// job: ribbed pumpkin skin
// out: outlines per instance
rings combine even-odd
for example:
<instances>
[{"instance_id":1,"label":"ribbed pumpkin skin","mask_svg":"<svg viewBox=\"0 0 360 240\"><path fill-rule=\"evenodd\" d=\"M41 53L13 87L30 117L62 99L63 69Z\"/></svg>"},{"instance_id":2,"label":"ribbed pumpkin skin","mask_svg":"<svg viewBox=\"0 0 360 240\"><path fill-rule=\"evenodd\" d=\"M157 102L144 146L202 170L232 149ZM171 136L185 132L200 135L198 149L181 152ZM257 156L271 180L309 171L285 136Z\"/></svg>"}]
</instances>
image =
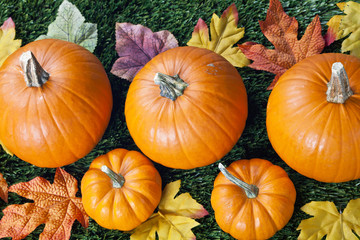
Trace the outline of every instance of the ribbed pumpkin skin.
<instances>
[{"instance_id":1,"label":"ribbed pumpkin skin","mask_svg":"<svg viewBox=\"0 0 360 240\"><path fill-rule=\"evenodd\" d=\"M267 117L266 122L269 139L273 147L280 157L291 167L300 173L310 178L325 182L342 182L360 178L360 153L359 149L360 143L360 60L354 56L336 53L327 53L310 57L296 64L281 77L270 95L267 108ZM349 78L350 87L354 93L344 104L332 103L327 102L326 97L327 84L330 79L332 65L335 61L343 64Z\"/></svg>"},{"instance_id":2,"label":"ribbed pumpkin skin","mask_svg":"<svg viewBox=\"0 0 360 240\"><path fill-rule=\"evenodd\" d=\"M150 160L140 153L136 151L129 151L125 149L115 149L93 160L88 170L84 175L81 182L82 199L85 211L92 218L102 227L110 229L116 229L124 231L128 231L133 229L143 222L148 219L160 202L162 187L162 183L160 175ZM125 179L124 185L120 188L114 188L111 180L101 169L102 165L106 165L116 173L120 173Z\"/></svg>"},{"instance_id":3,"label":"ribbed pumpkin skin","mask_svg":"<svg viewBox=\"0 0 360 240\"><path fill-rule=\"evenodd\" d=\"M195 47L179 47L163 52L156 56L141 69L132 82L129 89L125 105L125 116L129 131L136 144L144 154L154 161L171 168L188 169L208 165L218 160L231 150L240 137L244 129L247 116L247 94L242 79L236 69L226 60L221 56L209 50ZM189 84L182 95L174 101L168 98L160 96L160 87L154 83L154 76L158 72L173 76L177 73L183 81Z\"/></svg>"},{"instance_id":4,"label":"ribbed pumpkin skin","mask_svg":"<svg viewBox=\"0 0 360 240\"><path fill-rule=\"evenodd\" d=\"M248 198L243 189L231 182L220 172L214 182L214 188L211 195L211 205L214 210L216 221L222 230L230 234L236 239L253 240L268 239L287 224L293 214L296 197L296 191L294 186L287 174L281 167L277 166L266 160L260 159L252 159L248 160L237 160L227 167L227 170L233 175L246 183L256 185L259 189L259 193L257 197L252 199Z\"/></svg>"},{"instance_id":5,"label":"ribbed pumpkin skin","mask_svg":"<svg viewBox=\"0 0 360 240\"><path fill-rule=\"evenodd\" d=\"M59 40L48 39L32 42L14 52L4 63L0 70L0 140L10 151L23 160L40 167L58 167L70 164L83 157L91 151L102 137L109 122L112 108L112 96L111 87L105 71L101 63L94 55L84 48L76 44ZM50 79L41 87L27 87L19 61L20 55L27 50L31 50L44 70L50 73Z\"/></svg>"}]
</instances>

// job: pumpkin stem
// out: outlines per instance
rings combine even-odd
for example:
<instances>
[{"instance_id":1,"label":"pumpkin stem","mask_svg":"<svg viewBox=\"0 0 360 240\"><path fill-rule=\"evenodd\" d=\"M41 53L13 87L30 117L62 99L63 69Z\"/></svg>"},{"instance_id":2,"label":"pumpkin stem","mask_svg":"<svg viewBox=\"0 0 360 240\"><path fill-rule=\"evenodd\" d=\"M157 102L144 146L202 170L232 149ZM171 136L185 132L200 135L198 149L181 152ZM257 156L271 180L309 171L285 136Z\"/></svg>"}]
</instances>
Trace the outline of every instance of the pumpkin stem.
<instances>
[{"instance_id":1,"label":"pumpkin stem","mask_svg":"<svg viewBox=\"0 0 360 240\"><path fill-rule=\"evenodd\" d=\"M50 75L50 74L43 69L31 51L28 51L23 53L20 57L19 62L20 60L20 65L24 73L25 81L28 87L40 87L49 79Z\"/></svg>"},{"instance_id":2,"label":"pumpkin stem","mask_svg":"<svg viewBox=\"0 0 360 240\"><path fill-rule=\"evenodd\" d=\"M161 90L160 94L162 97L166 97L174 101L176 100L176 98L182 95L185 89L188 85L188 84L181 79L178 74L171 76L161 73L156 73L154 80L155 84L160 85L160 90Z\"/></svg>"},{"instance_id":3,"label":"pumpkin stem","mask_svg":"<svg viewBox=\"0 0 360 240\"><path fill-rule=\"evenodd\" d=\"M228 180L235 184L244 190L247 197L250 198L256 198L258 195L259 190L257 186L250 184L244 182L239 179L233 175L232 175L220 162L218 166L220 170Z\"/></svg>"},{"instance_id":4,"label":"pumpkin stem","mask_svg":"<svg viewBox=\"0 0 360 240\"><path fill-rule=\"evenodd\" d=\"M345 102L349 97L353 95L353 93L351 89L350 88L349 80L346 72L342 63L340 62L335 62L332 66L332 74L330 80L327 85L327 87L328 87L326 92L327 96L327 100L328 102L337 103L345 103Z\"/></svg>"},{"instance_id":5,"label":"pumpkin stem","mask_svg":"<svg viewBox=\"0 0 360 240\"><path fill-rule=\"evenodd\" d=\"M114 171L105 165L104 164L101 168L101 171L108 175L112 181L113 183L113 187L116 188L120 188L124 185L125 181L124 177L120 174L115 173Z\"/></svg>"}]
</instances>

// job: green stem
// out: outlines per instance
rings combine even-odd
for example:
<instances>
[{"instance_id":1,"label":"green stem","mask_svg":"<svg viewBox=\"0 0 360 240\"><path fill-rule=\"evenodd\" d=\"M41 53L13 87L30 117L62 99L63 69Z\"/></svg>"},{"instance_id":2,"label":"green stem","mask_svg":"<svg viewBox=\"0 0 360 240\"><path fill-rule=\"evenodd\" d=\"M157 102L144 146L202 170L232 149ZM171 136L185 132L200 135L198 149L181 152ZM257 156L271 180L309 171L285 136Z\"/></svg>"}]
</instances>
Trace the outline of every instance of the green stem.
<instances>
[{"instance_id":1,"label":"green stem","mask_svg":"<svg viewBox=\"0 0 360 240\"><path fill-rule=\"evenodd\" d=\"M258 195L259 190L257 186L246 183L237 178L233 175L232 175L220 162L218 166L220 170L228 180L235 184L244 190L247 197L250 198L256 198Z\"/></svg>"},{"instance_id":2,"label":"green stem","mask_svg":"<svg viewBox=\"0 0 360 240\"><path fill-rule=\"evenodd\" d=\"M349 80L346 72L342 63L340 62L335 62L332 66L332 74L330 80L327 85L327 87L328 87L326 92L327 96L327 100L328 102L337 103L345 103L348 98L354 94L350 88Z\"/></svg>"},{"instance_id":3,"label":"green stem","mask_svg":"<svg viewBox=\"0 0 360 240\"><path fill-rule=\"evenodd\" d=\"M120 174L115 173L115 172L105 165L104 164L101 168L101 171L108 175L112 181L113 183L113 187L116 188L120 188L124 185L125 181L124 177Z\"/></svg>"},{"instance_id":4,"label":"green stem","mask_svg":"<svg viewBox=\"0 0 360 240\"><path fill-rule=\"evenodd\" d=\"M44 84L46 83L50 76L50 74L43 69L31 51L28 51L23 53L20 57L19 62L20 60L20 65L24 73L25 81L28 87L40 87Z\"/></svg>"},{"instance_id":5,"label":"green stem","mask_svg":"<svg viewBox=\"0 0 360 240\"><path fill-rule=\"evenodd\" d=\"M160 94L162 97L166 97L174 101L175 101L177 97L181 96L188 85L188 84L181 79L178 74L171 76L161 73L156 73L154 80L155 84L159 85L161 90Z\"/></svg>"}]
</instances>

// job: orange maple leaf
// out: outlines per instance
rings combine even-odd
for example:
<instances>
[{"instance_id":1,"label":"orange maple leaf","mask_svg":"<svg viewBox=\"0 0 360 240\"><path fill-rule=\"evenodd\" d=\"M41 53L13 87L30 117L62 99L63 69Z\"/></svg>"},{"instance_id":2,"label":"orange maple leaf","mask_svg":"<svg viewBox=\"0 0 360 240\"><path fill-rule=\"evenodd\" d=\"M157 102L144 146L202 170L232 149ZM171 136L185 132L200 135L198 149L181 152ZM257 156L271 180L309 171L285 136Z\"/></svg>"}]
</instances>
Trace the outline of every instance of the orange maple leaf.
<instances>
[{"instance_id":1,"label":"orange maple leaf","mask_svg":"<svg viewBox=\"0 0 360 240\"><path fill-rule=\"evenodd\" d=\"M16 184L9 188L9 192L14 192L26 198L34 200L34 203L27 203L20 205L10 205L3 210L4 215L0 222L0 238L7 237L11 237L14 239L23 239L33 231L41 224L45 223L45 227L39 239L69 239L71 234L71 227L76 218L84 228L88 227L89 222L88 215L86 214L81 201L81 198L75 197L78 188L78 184L76 179L61 168L57 168L56 171L53 184L41 177L37 177L30 181Z\"/></svg>"},{"instance_id":2,"label":"orange maple leaf","mask_svg":"<svg viewBox=\"0 0 360 240\"><path fill-rule=\"evenodd\" d=\"M321 53L325 45L325 41L321 33L321 26L319 16L315 16L312 22L308 25L302 38L298 41L298 23L295 17L290 17L285 13L279 0L271 0L265 21L259 21L260 27L266 38L274 45L275 49L268 49L263 45L250 42L238 45L247 58L253 60L249 67L259 70L264 70L276 74L275 78L268 88L268 90L272 89L281 75L288 69L296 63L309 56Z\"/></svg>"},{"instance_id":3,"label":"orange maple leaf","mask_svg":"<svg viewBox=\"0 0 360 240\"><path fill-rule=\"evenodd\" d=\"M4 200L7 204L8 200L8 185L5 179L4 179L2 174L0 172L0 198Z\"/></svg>"}]
</instances>

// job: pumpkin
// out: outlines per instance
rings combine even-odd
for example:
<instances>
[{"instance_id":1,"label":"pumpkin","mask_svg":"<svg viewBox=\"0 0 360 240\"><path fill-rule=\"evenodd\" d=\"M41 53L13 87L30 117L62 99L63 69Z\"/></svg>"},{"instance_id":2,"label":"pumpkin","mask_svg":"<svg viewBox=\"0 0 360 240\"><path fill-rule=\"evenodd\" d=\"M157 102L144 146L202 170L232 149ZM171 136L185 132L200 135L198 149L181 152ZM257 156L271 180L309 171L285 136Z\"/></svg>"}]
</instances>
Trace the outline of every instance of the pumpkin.
<instances>
[{"instance_id":1,"label":"pumpkin","mask_svg":"<svg viewBox=\"0 0 360 240\"><path fill-rule=\"evenodd\" d=\"M140 153L136 151L130 151L118 148L111 151L94 159L88 170L84 175L81 181L81 189L83 206L87 214L97 222L101 226L105 228L126 231L132 230L150 217L159 203L161 196L161 185L162 183L160 175L150 160Z\"/></svg>"},{"instance_id":2,"label":"pumpkin","mask_svg":"<svg viewBox=\"0 0 360 240\"><path fill-rule=\"evenodd\" d=\"M37 166L51 168L63 166L72 163L88 154L92 150L102 137L109 122L112 108L112 95L110 83L101 62L91 52L76 44L60 40L47 39L33 42L19 49L8 57L0 69L0 139L4 148L21 159Z\"/></svg>"},{"instance_id":3,"label":"pumpkin","mask_svg":"<svg viewBox=\"0 0 360 240\"><path fill-rule=\"evenodd\" d=\"M126 122L130 133L136 144L144 154L154 161L168 167L180 169L189 169L208 165L218 160L231 150L240 137L244 129L247 116L247 96L245 87L241 77L236 69L223 57L207 49L192 47L177 47L158 54L143 67L136 75L129 88L125 104L125 112Z\"/></svg>"},{"instance_id":4,"label":"pumpkin","mask_svg":"<svg viewBox=\"0 0 360 240\"><path fill-rule=\"evenodd\" d=\"M360 143L360 59L353 56L337 53L324 53L307 58L291 67L279 80L271 93L268 101L266 123L269 139L275 151L289 166L305 176L324 182L343 182L360 178L360 153L359 149Z\"/></svg>"},{"instance_id":5,"label":"pumpkin","mask_svg":"<svg viewBox=\"0 0 360 240\"><path fill-rule=\"evenodd\" d=\"M249 160L244 159L235 161L226 168L220 163L219 167L221 171L216 178L214 182L214 187L211 194L211 205L214 210L216 222L222 230L232 235L234 238L247 240L252 239L268 239L287 224L293 214L296 195L295 187L285 171L280 167L271 163L267 160L254 158Z\"/></svg>"}]
</instances>

